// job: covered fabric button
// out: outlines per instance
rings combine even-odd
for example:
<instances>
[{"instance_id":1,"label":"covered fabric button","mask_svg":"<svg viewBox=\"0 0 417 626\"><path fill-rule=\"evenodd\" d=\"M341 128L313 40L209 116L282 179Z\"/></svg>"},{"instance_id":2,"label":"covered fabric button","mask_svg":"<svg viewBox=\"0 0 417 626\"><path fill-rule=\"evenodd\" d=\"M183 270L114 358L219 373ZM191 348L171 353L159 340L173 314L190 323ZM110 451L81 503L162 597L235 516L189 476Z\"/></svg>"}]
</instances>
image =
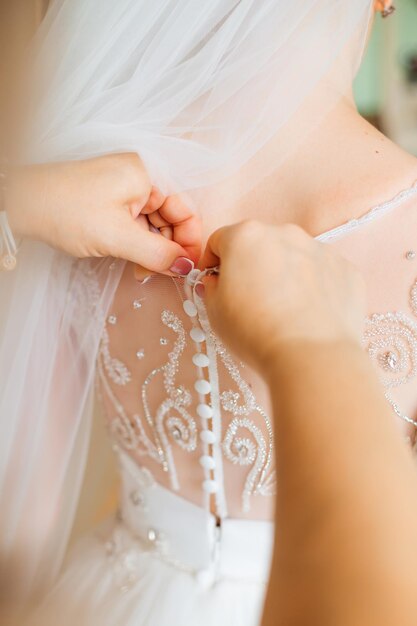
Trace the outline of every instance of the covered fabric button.
<instances>
[{"instance_id":1,"label":"covered fabric button","mask_svg":"<svg viewBox=\"0 0 417 626\"><path fill-rule=\"evenodd\" d=\"M205 443L210 444L214 444L216 440L216 438L213 432L209 430L202 430L200 433L200 439Z\"/></svg>"},{"instance_id":2,"label":"covered fabric button","mask_svg":"<svg viewBox=\"0 0 417 626\"><path fill-rule=\"evenodd\" d=\"M203 569L196 572L196 581L201 590L207 590L211 588L215 582L215 572L211 569Z\"/></svg>"},{"instance_id":3,"label":"covered fabric button","mask_svg":"<svg viewBox=\"0 0 417 626\"><path fill-rule=\"evenodd\" d=\"M191 337L194 342L199 343L203 342L205 340L206 336L204 332L201 328L195 327L191 329L190 334Z\"/></svg>"},{"instance_id":4,"label":"covered fabric button","mask_svg":"<svg viewBox=\"0 0 417 626\"><path fill-rule=\"evenodd\" d=\"M205 469L211 470L215 469L215 462L214 458L208 455L204 455L200 457L199 462L201 466Z\"/></svg>"},{"instance_id":5,"label":"covered fabric button","mask_svg":"<svg viewBox=\"0 0 417 626\"><path fill-rule=\"evenodd\" d=\"M197 354L193 355L192 360L195 365L199 367L206 367L208 366L210 362L209 358L205 354L201 353L195 353Z\"/></svg>"},{"instance_id":6,"label":"covered fabric button","mask_svg":"<svg viewBox=\"0 0 417 626\"><path fill-rule=\"evenodd\" d=\"M207 493L212 494L217 492L219 488L217 481L213 480L204 480L202 484L203 490Z\"/></svg>"},{"instance_id":7,"label":"covered fabric button","mask_svg":"<svg viewBox=\"0 0 417 626\"><path fill-rule=\"evenodd\" d=\"M185 300L183 303L183 308L186 314L191 317L195 317L197 314L197 309L195 303L190 300Z\"/></svg>"},{"instance_id":8,"label":"covered fabric button","mask_svg":"<svg viewBox=\"0 0 417 626\"><path fill-rule=\"evenodd\" d=\"M212 417L213 417L213 409L209 405L205 404L202 403L197 406L197 412L200 417L204 419L208 419Z\"/></svg>"},{"instance_id":9,"label":"covered fabric button","mask_svg":"<svg viewBox=\"0 0 417 626\"><path fill-rule=\"evenodd\" d=\"M199 269L192 269L188 274L186 278L186 281L188 285L194 285L198 278L201 272Z\"/></svg>"},{"instance_id":10,"label":"covered fabric button","mask_svg":"<svg viewBox=\"0 0 417 626\"><path fill-rule=\"evenodd\" d=\"M211 385L207 380L203 379L200 379L195 382L194 387L196 391L200 394L205 395L211 392Z\"/></svg>"}]
</instances>

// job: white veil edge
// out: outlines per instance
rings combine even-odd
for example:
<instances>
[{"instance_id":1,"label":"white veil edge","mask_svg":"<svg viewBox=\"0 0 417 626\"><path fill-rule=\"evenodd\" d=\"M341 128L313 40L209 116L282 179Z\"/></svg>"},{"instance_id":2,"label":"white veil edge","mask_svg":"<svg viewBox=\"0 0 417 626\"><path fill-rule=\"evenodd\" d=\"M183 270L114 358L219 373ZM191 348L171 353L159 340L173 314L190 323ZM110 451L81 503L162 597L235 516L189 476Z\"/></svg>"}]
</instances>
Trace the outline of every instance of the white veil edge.
<instances>
[{"instance_id":1,"label":"white veil edge","mask_svg":"<svg viewBox=\"0 0 417 626\"><path fill-rule=\"evenodd\" d=\"M145 161L154 182L167 192L188 191L197 202L200 190L215 185L256 161L262 150L270 150L270 170L251 168L250 186L279 166L299 141L322 120L328 108L347 93L363 51L373 0L213 0L208 3L186 0L54 0L36 38L34 135L25 160L36 162L90 157L108 152L137 151ZM91 418L91 392L96 359L103 323L123 269L123 262L73 260L43 245L24 242L16 272L0 275L0 545L3 580L10 580L11 563L17 564L18 589L23 597L49 587L60 568L77 502L86 459Z\"/></svg>"}]
</instances>

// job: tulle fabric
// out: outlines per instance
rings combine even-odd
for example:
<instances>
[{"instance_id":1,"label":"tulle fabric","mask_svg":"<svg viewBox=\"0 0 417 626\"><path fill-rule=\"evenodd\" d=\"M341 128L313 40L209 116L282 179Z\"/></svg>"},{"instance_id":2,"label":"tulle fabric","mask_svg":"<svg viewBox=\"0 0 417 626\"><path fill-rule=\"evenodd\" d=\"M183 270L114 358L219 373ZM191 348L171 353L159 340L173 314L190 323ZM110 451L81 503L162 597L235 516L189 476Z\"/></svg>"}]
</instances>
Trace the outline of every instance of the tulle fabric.
<instances>
[{"instance_id":1,"label":"tulle fabric","mask_svg":"<svg viewBox=\"0 0 417 626\"><path fill-rule=\"evenodd\" d=\"M11 311L2 321L0 421L1 443L0 466L0 482L2 505L0 542L2 561L2 582L12 584L14 592L25 594L41 580L47 585L58 570L71 528L76 500L66 495L79 493L88 446L91 417L91 386L94 374L94 359L102 328L102 313L112 300L118 279L107 281L109 260L80 263L40 245L33 244L22 247L16 276L2 276L2 298Z\"/></svg>"},{"instance_id":2,"label":"tulle fabric","mask_svg":"<svg viewBox=\"0 0 417 626\"><path fill-rule=\"evenodd\" d=\"M143 470L119 448L117 454L123 483L120 507L117 516L104 522L98 529L83 538L69 554L67 565L57 583L29 622L31 626L53 622L59 614L61 624L101 624L112 626L119 624L130 626L179 624L186 626L196 623L208 626L221 623L236 626L255 626L259 623L270 564L274 531L272 522L247 521L229 518L219 532L213 515L155 482L148 470ZM132 498L131 493L140 494L140 501ZM149 530L156 535L153 541L149 539ZM61 617L60 607L65 607L65 616Z\"/></svg>"},{"instance_id":3,"label":"tulle fabric","mask_svg":"<svg viewBox=\"0 0 417 626\"><path fill-rule=\"evenodd\" d=\"M159 560L146 551L136 553L134 559L135 572L138 578L133 588L120 588L115 580L115 573L109 563L103 541L94 535L84 538L70 555L71 564L46 602L29 621L29 626L46 626L49 618L54 624L59 614L59 623L64 626L100 624L104 626L119 624L125 626L170 626L174 625L189 626L212 626L219 623L231 626L259 626L266 585L249 582L224 580L209 588L202 587L194 577ZM125 529L124 532L127 545L132 541ZM63 613L62 607L67 607Z\"/></svg>"},{"instance_id":4,"label":"tulle fabric","mask_svg":"<svg viewBox=\"0 0 417 626\"><path fill-rule=\"evenodd\" d=\"M200 192L253 163L247 184L252 185L269 172L255 169L258 156L268 150L271 169L277 167L338 99L347 93L361 57L373 2L367 0L215 0L205 3L186 0L54 0L35 40L33 77L35 90L31 97L33 133L26 161L64 160L127 150L139 152L157 185L165 192L190 191L190 200L196 202ZM91 413L89 403L98 344L106 314L123 268L121 263L74 261L40 244L24 242L19 253L19 268L10 275L0 274L0 382L0 545L4 579L10 581L10 559L21 565L16 572L20 590L25 596L48 585L59 570L76 506L88 445ZM92 278L97 279L101 289L94 291Z\"/></svg>"}]
</instances>

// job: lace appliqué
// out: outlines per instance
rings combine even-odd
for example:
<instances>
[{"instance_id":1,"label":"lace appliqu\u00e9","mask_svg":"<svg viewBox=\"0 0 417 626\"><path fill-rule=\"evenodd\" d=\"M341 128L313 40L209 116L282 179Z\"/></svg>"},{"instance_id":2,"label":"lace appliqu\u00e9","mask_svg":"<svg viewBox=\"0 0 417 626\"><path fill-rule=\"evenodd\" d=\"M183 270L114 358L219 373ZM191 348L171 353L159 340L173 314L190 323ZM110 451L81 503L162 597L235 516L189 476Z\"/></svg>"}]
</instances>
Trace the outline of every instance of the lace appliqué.
<instances>
[{"instance_id":1,"label":"lace appliqu\u00e9","mask_svg":"<svg viewBox=\"0 0 417 626\"><path fill-rule=\"evenodd\" d=\"M412 318L401 312L390 312L385 314L374 314L366 320L363 342L372 360L379 366L379 370L383 372L380 376L381 382L386 390L386 397L398 417L417 427L417 422L403 413L396 402L390 397L389 390L408 383L417 376L417 324ZM417 318L417 280L410 289L410 306L413 313Z\"/></svg>"},{"instance_id":2,"label":"lace appliqu\u00e9","mask_svg":"<svg viewBox=\"0 0 417 626\"><path fill-rule=\"evenodd\" d=\"M211 338L216 347L216 350L229 374L237 386L238 391L227 390L221 393L220 398L222 409L234 416L229 425L222 443L223 452L226 458L233 463L243 466L252 466L246 479L242 495L242 510L247 513L250 509L250 501L253 496L260 495L269 496L274 495L276 479L275 472L272 468L274 449L274 438L272 425L270 419L263 409L257 404L256 399L248 384L244 381L236 364L222 343L211 332ZM267 439L262 431L250 416L257 412L262 418L267 431Z\"/></svg>"},{"instance_id":3,"label":"lace appliqu\u00e9","mask_svg":"<svg viewBox=\"0 0 417 626\"><path fill-rule=\"evenodd\" d=\"M109 336L107 331L105 328L103 331L100 349L100 352L105 370L108 376L116 385L123 386L127 384L131 381L131 373L124 363L110 355L109 344Z\"/></svg>"},{"instance_id":4,"label":"lace appliqu\u00e9","mask_svg":"<svg viewBox=\"0 0 417 626\"><path fill-rule=\"evenodd\" d=\"M197 429L195 420L187 410L192 401L191 393L183 385L176 386L176 376L178 372L180 359L186 345L185 332L181 320L171 312L166 310L161 315L162 323L177 335L172 351L168 355L168 362L150 372L141 386L141 397L144 414L144 419L136 414L129 418L120 402L116 398L109 385L104 372L117 384L124 385L132 379L131 373L122 362L112 358L109 351L107 331L104 333L100 352L99 373L104 388L117 413L110 423L110 433L125 449L133 451L140 455L147 455L160 464L169 475L172 489L179 490L179 485L171 441L187 452L195 451L197 444ZM167 395L153 415L148 398L150 386L158 374L162 374L164 388ZM146 434L144 421L148 424L152 439Z\"/></svg>"},{"instance_id":5,"label":"lace appliqu\u00e9","mask_svg":"<svg viewBox=\"0 0 417 626\"><path fill-rule=\"evenodd\" d=\"M384 373L381 378L384 387L393 388L410 381L417 374L417 325L403 313L388 313L386 314L376 314L367 319L364 336L364 340L367 344L367 349L371 358L378 363Z\"/></svg>"}]
</instances>

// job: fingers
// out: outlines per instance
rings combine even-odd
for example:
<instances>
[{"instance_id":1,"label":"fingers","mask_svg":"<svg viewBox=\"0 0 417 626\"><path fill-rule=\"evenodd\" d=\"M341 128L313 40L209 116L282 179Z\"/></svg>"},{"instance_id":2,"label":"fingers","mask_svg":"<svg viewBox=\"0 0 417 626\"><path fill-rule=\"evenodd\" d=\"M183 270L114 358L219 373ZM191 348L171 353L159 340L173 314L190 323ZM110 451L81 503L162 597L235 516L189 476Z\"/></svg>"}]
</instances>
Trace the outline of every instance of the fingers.
<instances>
[{"instance_id":1,"label":"fingers","mask_svg":"<svg viewBox=\"0 0 417 626\"><path fill-rule=\"evenodd\" d=\"M206 300L207 306L210 306L215 300L214 294L215 294L218 287L219 281L219 275L213 274L209 274L204 276L202 280L202 286L197 285L197 291L198 295Z\"/></svg>"},{"instance_id":2,"label":"fingers","mask_svg":"<svg viewBox=\"0 0 417 626\"><path fill-rule=\"evenodd\" d=\"M200 266L203 268L207 268L214 267L220 264L221 258L226 248L230 236L233 231L234 226L226 226L228 227L223 227L215 231L208 239L204 253L200 262Z\"/></svg>"},{"instance_id":3,"label":"fingers","mask_svg":"<svg viewBox=\"0 0 417 626\"><path fill-rule=\"evenodd\" d=\"M146 215L149 221L165 238L172 239L182 246L186 252L188 257L197 263L201 253L202 229L200 218L195 214L179 196L174 195L165 197L156 186L152 188L148 201L141 211L141 215Z\"/></svg>"},{"instance_id":4,"label":"fingers","mask_svg":"<svg viewBox=\"0 0 417 626\"><path fill-rule=\"evenodd\" d=\"M125 259L145 268L151 273L155 272L158 273L167 272L174 264L177 259L188 256L187 251L179 244L149 230L149 225L144 215L138 220L133 221L128 213L119 213L117 224L113 224L111 235L110 250L110 254L115 257Z\"/></svg>"},{"instance_id":5,"label":"fingers","mask_svg":"<svg viewBox=\"0 0 417 626\"><path fill-rule=\"evenodd\" d=\"M187 256L197 263L201 253L202 231L202 226L200 218L189 208L179 196L169 196L160 207L158 211L160 218L172 226L172 236L175 242L182 246L187 253Z\"/></svg>"},{"instance_id":6,"label":"fingers","mask_svg":"<svg viewBox=\"0 0 417 626\"><path fill-rule=\"evenodd\" d=\"M153 213L158 210L165 200L165 197L159 189L154 186L150 187L149 195L146 200L145 204L138 201L130 203L129 207L131 215L135 219L140 215L149 215Z\"/></svg>"},{"instance_id":7,"label":"fingers","mask_svg":"<svg viewBox=\"0 0 417 626\"><path fill-rule=\"evenodd\" d=\"M152 186L150 194L147 202L143 208L141 213L145 215L149 215L153 213L159 209L166 200L166 196L156 187Z\"/></svg>"},{"instance_id":8,"label":"fingers","mask_svg":"<svg viewBox=\"0 0 417 626\"><path fill-rule=\"evenodd\" d=\"M160 215L159 211L155 211L154 213L148 215L147 218L150 224L160 232L160 234L168 239L173 239L173 229L171 225Z\"/></svg>"}]
</instances>

